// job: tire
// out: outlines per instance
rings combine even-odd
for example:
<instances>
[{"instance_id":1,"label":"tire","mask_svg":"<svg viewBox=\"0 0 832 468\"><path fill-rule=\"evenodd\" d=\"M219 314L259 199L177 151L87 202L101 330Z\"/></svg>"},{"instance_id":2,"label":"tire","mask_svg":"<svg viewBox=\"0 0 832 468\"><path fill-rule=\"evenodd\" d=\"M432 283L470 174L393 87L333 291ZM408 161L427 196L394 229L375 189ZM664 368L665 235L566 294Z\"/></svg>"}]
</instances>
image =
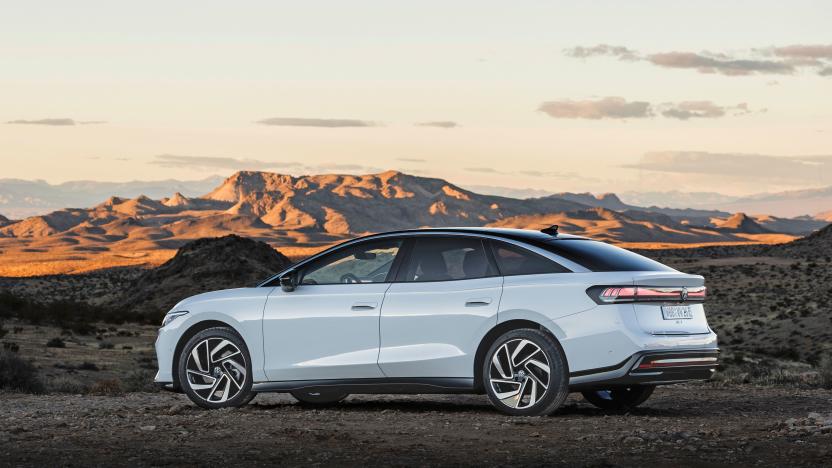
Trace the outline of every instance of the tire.
<instances>
[{"instance_id":1,"label":"tire","mask_svg":"<svg viewBox=\"0 0 832 468\"><path fill-rule=\"evenodd\" d=\"M313 406L327 406L336 404L346 398L350 394L336 391L312 391L298 390L291 392L291 395L301 403L301 404Z\"/></svg>"},{"instance_id":2,"label":"tire","mask_svg":"<svg viewBox=\"0 0 832 468\"><path fill-rule=\"evenodd\" d=\"M178 372L181 388L191 401L202 408L213 409L244 406L257 394L252 391L252 376L250 355L244 340L232 329L225 327L216 327L204 330L196 334L185 344L179 357Z\"/></svg>"},{"instance_id":3,"label":"tire","mask_svg":"<svg viewBox=\"0 0 832 468\"><path fill-rule=\"evenodd\" d=\"M643 386L635 385L627 387L615 387L611 389L603 390L583 391L582 394L585 399L596 407L607 410L621 410L632 409L643 403L650 397L656 386Z\"/></svg>"},{"instance_id":4,"label":"tire","mask_svg":"<svg viewBox=\"0 0 832 468\"><path fill-rule=\"evenodd\" d=\"M508 332L496 339L487 352L483 365L482 373L485 390L492 405L503 413L516 416L542 416L551 414L560 407L568 396L568 365L559 345L551 335L536 329L516 329Z\"/></svg>"}]
</instances>

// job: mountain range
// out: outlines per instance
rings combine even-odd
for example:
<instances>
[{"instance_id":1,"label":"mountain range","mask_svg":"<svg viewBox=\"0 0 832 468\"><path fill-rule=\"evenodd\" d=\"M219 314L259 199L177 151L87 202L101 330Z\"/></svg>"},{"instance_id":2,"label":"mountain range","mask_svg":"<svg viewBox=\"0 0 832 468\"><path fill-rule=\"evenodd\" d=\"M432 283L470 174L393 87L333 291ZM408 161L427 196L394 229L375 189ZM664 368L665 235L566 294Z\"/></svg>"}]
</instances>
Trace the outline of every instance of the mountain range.
<instances>
[{"instance_id":1,"label":"mountain range","mask_svg":"<svg viewBox=\"0 0 832 468\"><path fill-rule=\"evenodd\" d=\"M303 256L343 239L366 233L429 226L494 226L538 229L556 223L564 231L637 247L684 245L785 242L810 233L828 223L822 220L756 216L717 210L643 207L627 204L614 194L601 195L564 193L524 199L478 194L438 178L419 177L395 171L364 175L334 175L293 176L268 172L240 171L222 181L202 196L190 196L179 192L160 198L141 195L132 198L113 196L89 208L66 208L16 221L0 218L0 275L23 275L82 271L104 267L141 264L156 265L166 260L185 242L200 238L237 234L270 243L291 257Z\"/></svg>"}]
</instances>

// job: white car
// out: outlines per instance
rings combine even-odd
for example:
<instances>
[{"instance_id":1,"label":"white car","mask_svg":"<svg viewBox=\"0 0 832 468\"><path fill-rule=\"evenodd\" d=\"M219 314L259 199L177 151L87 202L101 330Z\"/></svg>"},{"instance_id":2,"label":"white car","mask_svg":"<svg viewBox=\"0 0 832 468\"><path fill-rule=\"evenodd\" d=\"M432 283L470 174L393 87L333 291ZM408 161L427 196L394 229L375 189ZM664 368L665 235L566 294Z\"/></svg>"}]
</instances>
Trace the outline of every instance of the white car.
<instances>
[{"instance_id":1,"label":"white car","mask_svg":"<svg viewBox=\"0 0 832 468\"><path fill-rule=\"evenodd\" d=\"M197 406L215 408L245 405L259 392L288 392L305 404L331 405L354 393L485 393L496 408L511 415L547 415L558 408L570 392L580 391L589 402L607 409L630 408L647 400L656 385L711 378L718 364L717 337L707 323L703 306L705 290L703 277L683 273L632 252L594 240L559 234L556 226L541 231L476 228L428 229L384 233L347 241L288 268L256 287L209 292L183 300L166 315L156 343L159 367L155 381L171 390L184 391Z\"/></svg>"}]
</instances>

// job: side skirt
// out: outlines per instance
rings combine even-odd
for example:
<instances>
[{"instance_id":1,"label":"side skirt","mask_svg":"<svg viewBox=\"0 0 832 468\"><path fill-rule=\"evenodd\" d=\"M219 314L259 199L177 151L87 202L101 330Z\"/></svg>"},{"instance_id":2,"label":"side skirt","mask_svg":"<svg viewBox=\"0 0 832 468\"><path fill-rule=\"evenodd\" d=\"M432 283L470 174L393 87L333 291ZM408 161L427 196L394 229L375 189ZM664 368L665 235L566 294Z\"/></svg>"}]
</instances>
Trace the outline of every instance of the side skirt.
<instances>
[{"instance_id":1,"label":"side skirt","mask_svg":"<svg viewBox=\"0 0 832 468\"><path fill-rule=\"evenodd\" d=\"M474 393L474 378L372 378L370 379L341 379L285 381L253 383L252 390L256 392L289 392L298 390L311 391L338 391L353 394L437 394L460 393Z\"/></svg>"}]
</instances>

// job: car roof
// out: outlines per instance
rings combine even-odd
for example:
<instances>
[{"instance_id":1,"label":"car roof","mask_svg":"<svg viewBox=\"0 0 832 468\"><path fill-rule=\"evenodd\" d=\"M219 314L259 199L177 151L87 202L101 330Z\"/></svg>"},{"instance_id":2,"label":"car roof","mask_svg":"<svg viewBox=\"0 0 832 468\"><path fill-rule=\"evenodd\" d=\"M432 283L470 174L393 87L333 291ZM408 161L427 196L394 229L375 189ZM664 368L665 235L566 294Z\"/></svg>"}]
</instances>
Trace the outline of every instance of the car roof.
<instances>
[{"instance_id":1,"label":"car roof","mask_svg":"<svg viewBox=\"0 0 832 468\"><path fill-rule=\"evenodd\" d=\"M448 227L446 228L425 228L393 231L374 234L360 238L361 239L369 239L381 236L399 235L405 237L427 233L447 233L452 234L456 233L484 235L489 236L519 241L532 242L536 242L556 240L587 239L586 237L564 234L553 235L534 230L506 228L470 227Z\"/></svg>"}]
</instances>

